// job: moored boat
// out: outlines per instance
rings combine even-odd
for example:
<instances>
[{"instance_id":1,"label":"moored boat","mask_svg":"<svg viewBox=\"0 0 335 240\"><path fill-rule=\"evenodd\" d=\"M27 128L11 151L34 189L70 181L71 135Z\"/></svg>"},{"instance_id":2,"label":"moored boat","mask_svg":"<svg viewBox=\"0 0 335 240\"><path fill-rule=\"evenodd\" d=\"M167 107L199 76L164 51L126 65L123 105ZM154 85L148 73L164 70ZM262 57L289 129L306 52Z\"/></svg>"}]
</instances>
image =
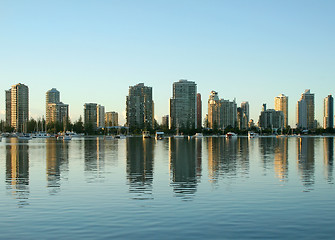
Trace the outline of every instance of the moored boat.
<instances>
[{"instance_id":1,"label":"moored boat","mask_svg":"<svg viewBox=\"0 0 335 240\"><path fill-rule=\"evenodd\" d=\"M197 133L193 136L196 138L203 138L204 137L202 133Z\"/></svg>"},{"instance_id":2,"label":"moored boat","mask_svg":"<svg viewBox=\"0 0 335 240\"><path fill-rule=\"evenodd\" d=\"M156 132L155 136L156 140L160 140L164 139L164 132Z\"/></svg>"},{"instance_id":3,"label":"moored boat","mask_svg":"<svg viewBox=\"0 0 335 240\"><path fill-rule=\"evenodd\" d=\"M145 138L151 138L150 132L148 131L143 131L142 133L142 137Z\"/></svg>"},{"instance_id":4,"label":"moored boat","mask_svg":"<svg viewBox=\"0 0 335 240\"><path fill-rule=\"evenodd\" d=\"M226 134L226 138L236 138L237 136L237 134L233 132L229 132Z\"/></svg>"},{"instance_id":5,"label":"moored boat","mask_svg":"<svg viewBox=\"0 0 335 240\"><path fill-rule=\"evenodd\" d=\"M248 138L255 138L259 136L257 133L250 131L248 133Z\"/></svg>"}]
</instances>

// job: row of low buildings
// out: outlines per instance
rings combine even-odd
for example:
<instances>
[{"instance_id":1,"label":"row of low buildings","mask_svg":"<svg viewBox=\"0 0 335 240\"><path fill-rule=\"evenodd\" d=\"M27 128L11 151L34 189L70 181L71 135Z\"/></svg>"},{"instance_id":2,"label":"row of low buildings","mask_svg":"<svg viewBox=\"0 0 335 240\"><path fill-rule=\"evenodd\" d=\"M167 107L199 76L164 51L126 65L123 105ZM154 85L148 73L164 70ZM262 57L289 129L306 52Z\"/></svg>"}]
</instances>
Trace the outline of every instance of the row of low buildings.
<instances>
[{"instance_id":1,"label":"row of low buildings","mask_svg":"<svg viewBox=\"0 0 335 240\"><path fill-rule=\"evenodd\" d=\"M202 127L202 103L201 96L197 91L197 86L195 82L186 80L181 80L173 83L173 95L169 102L170 114L162 117L162 127L172 129L196 129ZM208 111L204 123L205 127L213 129L224 129L228 127L243 129L248 129L254 126L254 121L250 119L249 104L247 101L241 103L239 108L235 100L219 99L218 92L212 91L209 96L208 103ZM154 113L154 102L152 96L152 87L145 86L142 82L136 85L129 87L129 93L126 99L126 126L132 129L153 129L155 124ZM29 118L29 88L25 85L21 83L14 85L6 92L6 123L14 128L17 132L24 132L26 124ZM281 93L275 100L275 109L267 109L266 104L264 104L258 120L258 127L262 129L282 129L288 127L288 97ZM95 103L86 103L84 106L84 123L89 124L97 128L113 127L118 126L118 112L105 112L105 107ZM297 104L297 127L301 129L311 129L316 128L314 94L309 90L305 90ZM60 93L57 89L53 88L46 92L46 123L57 122L65 123L69 118L69 105L60 101ZM324 100L324 119L323 124L324 128L334 128L333 96L329 95Z\"/></svg>"}]
</instances>

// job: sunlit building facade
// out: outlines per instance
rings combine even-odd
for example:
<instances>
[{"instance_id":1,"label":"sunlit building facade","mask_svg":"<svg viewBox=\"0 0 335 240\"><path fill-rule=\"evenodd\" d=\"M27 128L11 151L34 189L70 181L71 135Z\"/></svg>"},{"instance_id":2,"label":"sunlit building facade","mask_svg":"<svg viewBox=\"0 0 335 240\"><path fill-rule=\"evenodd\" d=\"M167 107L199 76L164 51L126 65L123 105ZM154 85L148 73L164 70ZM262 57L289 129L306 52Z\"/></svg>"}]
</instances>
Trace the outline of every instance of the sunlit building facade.
<instances>
[{"instance_id":1,"label":"sunlit building facade","mask_svg":"<svg viewBox=\"0 0 335 240\"><path fill-rule=\"evenodd\" d=\"M49 123L54 123L58 122L61 123L65 123L68 121L69 111L69 106L68 104L64 104L60 102L61 103L49 103L47 106L46 114L47 116L46 122Z\"/></svg>"},{"instance_id":2,"label":"sunlit building facade","mask_svg":"<svg viewBox=\"0 0 335 240\"><path fill-rule=\"evenodd\" d=\"M11 126L11 89L5 91L5 96L6 100L5 98L6 110L6 124L7 126Z\"/></svg>"},{"instance_id":3,"label":"sunlit building facade","mask_svg":"<svg viewBox=\"0 0 335 240\"><path fill-rule=\"evenodd\" d=\"M323 125L324 129L331 128L335 127L334 126L334 110L333 99L332 95L328 95L324 100L324 110Z\"/></svg>"},{"instance_id":4,"label":"sunlit building facade","mask_svg":"<svg viewBox=\"0 0 335 240\"><path fill-rule=\"evenodd\" d=\"M262 111L259 118L259 127L263 129L283 129L284 125L284 115L282 111L277 111L273 109L268 109L266 108L266 104L263 104Z\"/></svg>"},{"instance_id":5,"label":"sunlit building facade","mask_svg":"<svg viewBox=\"0 0 335 240\"><path fill-rule=\"evenodd\" d=\"M314 95L314 94L311 93L309 89L307 89L301 96L301 97L297 104L297 127L303 129L313 129L315 126L315 120L314 116L315 112Z\"/></svg>"},{"instance_id":6,"label":"sunlit building facade","mask_svg":"<svg viewBox=\"0 0 335 240\"><path fill-rule=\"evenodd\" d=\"M27 124L29 117L29 91L28 86L20 83L19 84L13 85L11 89L11 126L18 132L26 132L27 130Z\"/></svg>"},{"instance_id":7,"label":"sunlit building facade","mask_svg":"<svg viewBox=\"0 0 335 240\"><path fill-rule=\"evenodd\" d=\"M283 94L278 95L280 96L275 97L275 110L278 111L282 111L284 116L284 127L287 128L288 126L288 97Z\"/></svg>"},{"instance_id":8,"label":"sunlit building facade","mask_svg":"<svg viewBox=\"0 0 335 240\"><path fill-rule=\"evenodd\" d=\"M52 123L56 123L56 122L60 123L64 123L68 121L69 119L69 105L65 104L60 101L60 93L56 88L52 88L46 92L46 122L47 124Z\"/></svg>"},{"instance_id":9,"label":"sunlit building facade","mask_svg":"<svg viewBox=\"0 0 335 240\"><path fill-rule=\"evenodd\" d=\"M108 127L112 127L120 125L118 123L118 113L113 111L111 112L106 112L105 115L105 125Z\"/></svg>"},{"instance_id":10,"label":"sunlit building facade","mask_svg":"<svg viewBox=\"0 0 335 240\"><path fill-rule=\"evenodd\" d=\"M236 100L232 101L221 99L219 99L218 94L217 92L213 91L211 91L208 102L208 127L211 128L216 128L223 129L229 126L234 127L236 127L237 123L237 106L235 101Z\"/></svg>"},{"instance_id":11,"label":"sunlit building facade","mask_svg":"<svg viewBox=\"0 0 335 240\"><path fill-rule=\"evenodd\" d=\"M100 105L97 105L97 128L104 128L105 126L105 107Z\"/></svg>"},{"instance_id":12,"label":"sunlit building facade","mask_svg":"<svg viewBox=\"0 0 335 240\"><path fill-rule=\"evenodd\" d=\"M197 128L201 128L202 126L202 105L201 94L199 93L197 93Z\"/></svg>"},{"instance_id":13,"label":"sunlit building facade","mask_svg":"<svg viewBox=\"0 0 335 240\"><path fill-rule=\"evenodd\" d=\"M247 101L241 103L241 115L239 128L242 129L248 129L249 117L250 117L249 108L249 102Z\"/></svg>"}]
</instances>

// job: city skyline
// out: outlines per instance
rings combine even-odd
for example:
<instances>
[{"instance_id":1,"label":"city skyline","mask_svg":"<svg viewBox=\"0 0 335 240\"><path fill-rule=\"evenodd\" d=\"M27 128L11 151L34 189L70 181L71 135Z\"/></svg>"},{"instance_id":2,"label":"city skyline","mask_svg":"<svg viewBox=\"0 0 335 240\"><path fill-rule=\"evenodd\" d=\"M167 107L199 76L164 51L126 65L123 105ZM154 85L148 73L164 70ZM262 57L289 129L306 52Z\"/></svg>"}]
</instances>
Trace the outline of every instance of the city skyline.
<instances>
[{"instance_id":1,"label":"city skyline","mask_svg":"<svg viewBox=\"0 0 335 240\"><path fill-rule=\"evenodd\" d=\"M19 82L30 87L30 116L36 118L45 116L43 99L46 91L54 87L62 92L62 101L70 105L70 119L75 122L83 114L82 105L86 102L96 102L105 106L106 110L119 112L120 125L125 123L125 98L129 86L142 82L153 88L153 100L155 104L155 118L160 122L161 117L169 113L168 99L172 96L172 84L179 79L188 79L197 83L198 92L206 99L212 90L219 92L224 99L236 99L237 104L248 100L250 107L250 119L257 121L263 103L267 103L268 108L274 109L273 98L282 93L289 97L289 125L295 126L296 118L296 104L302 91L308 87L315 95L315 116L319 123L323 123L323 99L330 94L334 95L333 89L324 87L332 84L335 74L333 68L335 62L333 45L335 33L331 31L335 18L331 11L335 6L334 1L324 1L317 3L313 1L268 2L260 1L238 1L230 2L213 0L210 4L200 1L171 1L167 4L155 1L128 2L102 1L98 4L86 1L77 2L59 1L55 3L34 0L18 4L10 1L1 2L2 11L0 25L4 38L0 38L0 44L4 47L0 59L0 99L6 99L4 89ZM0 106L0 119L5 119L5 104L3 100ZM202 110L207 109L207 101L202 101Z\"/></svg>"},{"instance_id":2,"label":"city skyline","mask_svg":"<svg viewBox=\"0 0 335 240\"><path fill-rule=\"evenodd\" d=\"M304 93L302 93L300 98L296 104L296 121L294 125L290 125L290 127L294 128L296 127L312 129L316 126L316 122L320 128L324 126L325 108L325 99L331 97L331 94L327 96L327 97L323 99L323 110L322 121L319 121L316 117L314 113L317 112L315 105L314 99L315 95L314 93L310 94L310 89L305 89ZM37 119L45 118L48 122L48 114L50 110L50 106L52 106L56 103L66 107L66 111L61 110L65 113L62 113L64 116L69 114L69 104L63 104L60 100L60 92L56 88L52 88L46 92L45 102L46 104L45 114L41 116L37 117ZM306 94L312 96L313 100L313 114L309 118L310 124L304 123L299 125L299 121L298 119L300 115L298 109L301 108L301 99L303 99ZM78 119L70 119L71 122L78 120L80 117L84 119L85 123L86 111L86 104L92 104L96 105L96 115L97 113L99 123L93 124L103 128L105 124L105 120L106 116L105 113L109 112L113 112L118 113L114 111L105 111L105 106L97 103L84 103L83 115L79 115ZM241 102L241 107L236 108L235 114L238 114L233 118L237 121L233 125L239 128L241 128L239 121L243 119L238 119L241 109L244 109L243 112L246 111L247 115L249 114L249 105L248 101L244 101L246 102ZM212 114L209 106L210 105L206 106L207 112L201 109L201 111L205 116L202 123L202 127L204 127L205 121L209 121L209 126L211 128L213 123L210 123L212 121L210 114ZM262 103L262 110L260 111L257 119L250 118L256 125L258 118L258 123L263 112L268 109L267 103ZM201 96L195 89L195 92L192 94L196 96L195 98L195 112L194 121L197 122L197 113L199 110L196 103L199 96ZM144 87L150 89L150 100L153 93L152 87L148 86L144 86L144 83L139 83L133 86L129 86L129 90L138 87ZM288 97L283 94L278 95L280 96L275 97L275 107L279 108L278 103L278 99L285 97L285 104L287 105L288 101ZM10 90L5 90L5 98L4 102L6 106L6 111L8 103L11 104L11 101L8 102L8 98L11 94ZM174 85L180 83L191 83L195 84L196 89L196 82L190 81L184 79L180 79L180 80L173 83L172 88L174 88ZM218 93L212 90L209 96L208 104L215 94L217 102L219 101L218 97ZM154 120L159 122L165 115L158 117L154 114ZM283 120L283 125L285 128L285 112L278 108L278 110L283 112L284 116ZM8 112L5 112L5 119L0 119L7 122L8 116ZM13 85L12 88L17 85L21 85L25 86L29 88L30 87L18 82L17 84ZM119 125L126 125L127 123L126 121L122 124L122 120ZM230 104L230 101L221 99L220 101L224 101ZM237 104L235 98L231 103ZM333 115L331 122L334 122L335 116ZM30 105L28 105L29 115L30 117ZM155 112L154 107L151 107L153 112ZM333 111L330 105L330 111L334 112ZM152 105L154 106L154 101L152 101ZM126 95L126 99L130 98ZM331 115L331 112L326 115ZM171 102L172 96L169 101ZM27 101L30 101L29 97ZM166 115L169 117L170 119L170 115ZM287 110L287 107L284 108ZM200 98L201 103L201 97ZM116 121L119 122L119 120Z\"/></svg>"}]
</instances>

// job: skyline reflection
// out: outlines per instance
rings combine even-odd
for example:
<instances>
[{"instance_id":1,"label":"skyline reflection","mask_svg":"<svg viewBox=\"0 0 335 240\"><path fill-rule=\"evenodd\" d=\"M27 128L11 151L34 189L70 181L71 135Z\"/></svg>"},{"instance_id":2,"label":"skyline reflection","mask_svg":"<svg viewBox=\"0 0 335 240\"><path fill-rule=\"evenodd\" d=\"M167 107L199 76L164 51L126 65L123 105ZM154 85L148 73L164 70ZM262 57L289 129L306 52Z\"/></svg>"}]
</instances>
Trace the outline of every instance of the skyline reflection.
<instances>
[{"instance_id":1,"label":"skyline reflection","mask_svg":"<svg viewBox=\"0 0 335 240\"><path fill-rule=\"evenodd\" d=\"M324 138L324 173L325 177L329 183L333 183L334 179L333 180L334 156L334 138L332 137L326 137L328 138Z\"/></svg>"},{"instance_id":2,"label":"skyline reflection","mask_svg":"<svg viewBox=\"0 0 335 240\"><path fill-rule=\"evenodd\" d=\"M64 141L58 141L54 139L48 138L50 139L46 139L46 168L47 182L47 186L51 194L55 194L60 190L61 182L61 170L68 172L69 158L69 146L68 142Z\"/></svg>"},{"instance_id":3,"label":"skyline reflection","mask_svg":"<svg viewBox=\"0 0 335 240\"><path fill-rule=\"evenodd\" d=\"M169 138L169 147L170 167L170 171L171 185L175 194L175 196L180 197L184 200L191 199L197 190L198 179L197 176L201 176L201 173L197 172L202 168L197 164L201 162L201 151L197 148L201 148L200 140L194 139L189 141L185 139L179 139ZM197 155L200 154L200 156Z\"/></svg>"},{"instance_id":4,"label":"skyline reflection","mask_svg":"<svg viewBox=\"0 0 335 240\"><path fill-rule=\"evenodd\" d=\"M247 175L249 172L249 145L248 138L241 138L233 139L219 138L207 138L208 162L209 181L217 184L219 177L227 178L236 177L240 172L242 176L243 175Z\"/></svg>"},{"instance_id":5,"label":"skyline reflection","mask_svg":"<svg viewBox=\"0 0 335 240\"><path fill-rule=\"evenodd\" d=\"M103 139L101 138L96 138L92 139L88 139L83 141L84 143L84 161L85 163L84 170L86 177L87 182L92 182L97 180L101 180L104 178L103 173L104 173L105 155L105 144Z\"/></svg>"},{"instance_id":6,"label":"skyline reflection","mask_svg":"<svg viewBox=\"0 0 335 240\"><path fill-rule=\"evenodd\" d=\"M128 182L129 186L129 192L133 194L133 199L153 199L152 192L153 177L154 163L154 152L155 144L153 139L149 139L135 138L131 139L126 139L127 149L127 165L126 169Z\"/></svg>"},{"instance_id":7,"label":"skyline reflection","mask_svg":"<svg viewBox=\"0 0 335 240\"><path fill-rule=\"evenodd\" d=\"M314 150L315 144L315 138L307 137L299 137L297 140L297 155L298 171L300 175L303 184L307 189L308 187L307 191L312 190L315 182L315 178L314 174L315 170L315 148Z\"/></svg>"},{"instance_id":8,"label":"skyline reflection","mask_svg":"<svg viewBox=\"0 0 335 240\"><path fill-rule=\"evenodd\" d=\"M6 181L7 189L13 198L17 199L19 201L18 204L21 208L26 205L29 205L28 201L30 192L29 185L29 145L15 138L10 138L6 139L6 143L10 143L10 145L6 145Z\"/></svg>"},{"instance_id":9,"label":"skyline reflection","mask_svg":"<svg viewBox=\"0 0 335 240\"><path fill-rule=\"evenodd\" d=\"M240 137L236 139L229 139L217 137L207 137L200 139L178 139L170 138L166 139L160 144L153 139L144 139L137 137L120 140L105 141L101 138L72 140L72 142L64 142L53 139L35 140L28 142L21 142L15 138L4 139L2 143L5 153L3 157L5 166L5 184L7 192L13 198L18 200L20 206L27 205L31 194L30 190L32 166L36 168L37 164L46 164L38 167L45 169L41 176L46 176L44 185L50 195L59 194L62 187L62 182L69 181L69 176L75 172L83 175L87 184L105 182L111 177L118 177L112 181L125 181L131 198L141 200L154 199L154 186L155 167L158 163L159 174L165 169L169 177L167 180L172 194L184 200L192 200L198 191L199 185L203 182L219 186L222 179L230 179L229 183L240 177L253 177L248 173L256 171L260 177L268 175L288 184L292 176L296 176L304 191L309 191L314 189L317 178L315 174L320 172L323 179L329 184L334 184L334 137L317 138L311 137L287 138L273 138L267 137L255 139L251 139ZM44 151L45 146L45 153L38 162L34 162L40 149Z\"/></svg>"}]
</instances>

